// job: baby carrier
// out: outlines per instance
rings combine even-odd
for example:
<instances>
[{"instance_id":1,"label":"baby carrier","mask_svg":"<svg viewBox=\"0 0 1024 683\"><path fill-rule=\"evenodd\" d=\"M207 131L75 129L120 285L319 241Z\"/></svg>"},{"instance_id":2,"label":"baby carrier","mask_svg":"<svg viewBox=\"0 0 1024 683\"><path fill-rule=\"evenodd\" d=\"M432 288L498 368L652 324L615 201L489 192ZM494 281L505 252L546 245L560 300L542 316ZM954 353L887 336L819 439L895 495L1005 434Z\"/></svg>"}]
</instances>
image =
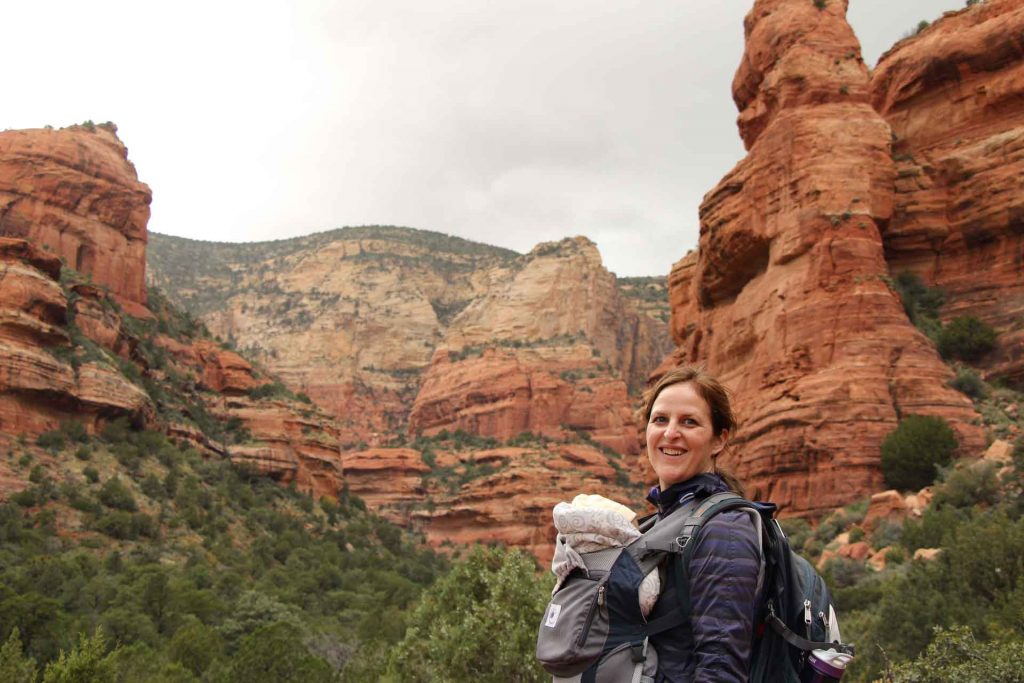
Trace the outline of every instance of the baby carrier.
<instances>
[{"instance_id":1,"label":"baby carrier","mask_svg":"<svg viewBox=\"0 0 1024 683\"><path fill-rule=\"evenodd\" d=\"M639 608L639 587L647 573L657 568L669 554L680 554L683 571L687 572L697 536L704 524L719 511L734 509L747 509L760 532L764 573L763 598L756 612L750 681L796 683L811 650L832 650L853 655L853 646L841 644L837 620L828 587L809 563L791 551L786 538L774 517L775 505L750 502L731 492L722 492L698 501L690 498L661 520L655 515L640 523L641 537L626 546L581 554L586 568L575 569L552 596L539 628L536 658L557 683L576 681L583 683L646 683L654 680L659 658L648 638L682 624L690 615L689 581L681 581L678 590L679 609L648 622ZM562 535L556 541L556 558L566 551Z\"/></svg>"}]
</instances>

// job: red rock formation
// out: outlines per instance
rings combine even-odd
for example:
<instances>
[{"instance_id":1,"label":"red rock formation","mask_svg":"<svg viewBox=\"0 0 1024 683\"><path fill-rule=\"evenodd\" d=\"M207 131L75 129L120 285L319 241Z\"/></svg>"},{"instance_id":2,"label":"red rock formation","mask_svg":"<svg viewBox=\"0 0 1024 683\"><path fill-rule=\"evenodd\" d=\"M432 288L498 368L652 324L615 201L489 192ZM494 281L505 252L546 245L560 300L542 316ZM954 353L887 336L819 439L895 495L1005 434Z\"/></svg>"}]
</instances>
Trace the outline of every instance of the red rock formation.
<instances>
[{"instance_id":1,"label":"red rock formation","mask_svg":"<svg viewBox=\"0 0 1024 683\"><path fill-rule=\"evenodd\" d=\"M215 392L230 395L238 395L243 394L263 383L254 378L252 365L236 353L225 349L210 341L195 342L192 347L196 353L202 369L202 383Z\"/></svg>"},{"instance_id":2,"label":"red rock formation","mask_svg":"<svg viewBox=\"0 0 1024 683\"><path fill-rule=\"evenodd\" d=\"M422 504L426 499L426 490L422 477L432 469L424 463L420 452L409 448L374 448L363 451L348 452L342 455L342 466L345 482L350 492L362 498L369 507L396 524L408 525L412 522L409 513L414 505Z\"/></svg>"},{"instance_id":3,"label":"red rock formation","mask_svg":"<svg viewBox=\"0 0 1024 683\"><path fill-rule=\"evenodd\" d=\"M249 467L284 484L294 483L298 490L308 493L316 499L323 496L337 496L342 486L343 474L336 427L328 416L316 410L303 410L290 401L258 401L240 396L229 396L213 402L209 407L213 414L224 420L238 418L250 432L252 437L247 443L225 447L233 463Z\"/></svg>"},{"instance_id":4,"label":"red rock formation","mask_svg":"<svg viewBox=\"0 0 1024 683\"><path fill-rule=\"evenodd\" d=\"M145 311L145 251L151 194L149 188L138 180L134 167L127 159L127 150L110 127L73 126L67 129L8 131L0 133L0 235L24 238L64 258L71 267L92 277L93 282L107 288L128 311L138 316Z\"/></svg>"},{"instance_id":5,"label":"red rock formation","mask_svg":"<svg viewBox=\"0 0 1024 683\"><path fill-rule=\"evenodd\" d=\"M1024 4L1020 0L990 0L945 16L917 35L897 44L881 58L871 80L871 101L892 128L897 169L893 215L882 228L886 254L892 272L910 270L946 292L945 320L962 315L977 316L1000 332L997 350L981 363L989 376L1001 376L1024 386L1024 195L1021 191L1024 166Z\"/></svg>"},{"instance_id":6,"label":"red rock formation","mask_svg":"<svg viewBox=\"0 0 1024 683\"><path fill-rule=\"evenodd\" d=\"M459 429L504 440L525 431L562 439L569 430L580 431L623 454L638 452L627 384L639 385L641 377L654 366L665 349L656 321L638 313L617 289L615 277L604 269L595 245L583 237L539 245L514 268L502 273L483 296L471 303L451 324L442 349L436 353L422 383L409 419L410 431L431 434Z\"/></svg>"},{"instance_id":7,"label":"red rock formation","mask_svg":"<svg viewBox=\"0 0 1024 683\"><path fill-rule=\"evenodd\" d=\"M0 238L0 433L33 435L55 428L62 421L74 417L93 430L97 421L107 416L148 413L151 409L148 395L107 364L90 358L72 360L70 339L64 326L67 320L67 300L58 282L60 261L23 240Z\"/></svg>"},{"instance_id":8,"label":"red rock formation","mask_svg":"<svg viewBox=\"0 0 1024 683\"><path fill-rule=\"evenodd\" d=\"M546 346L524 349L505 348L485 350L481 356L451 362L447 351L438 351L425 377L410 416L410 431L430 434L461 429L470 433L504 439L528 432L557 439L565 438L571 429L586 432L595 440L623 453L635 453L637 448L625 384L622 380L608 376L587 344Z\"/></svg>"},{"instance_id":9,"label":"red rock formation","mask_svg":"<svg viewBox=\"0 0 1024 683\"><path fill-rule=\"evenodd\" d=\"M640 513L648 512L641 486L622 486L616 483L615 469L606 455L586 445L563 445L545 449L506 449L507 462L494 473L468 482L453 493L436 492L434 510L418 510L413 513L414 525L425 533L428 543L439 547L450 544L501 543L529 550L544 567L551 560L555 535L551 509L560 501L568 501L580 493L598 493L622 502Z\"/></svg>"},{"instance_id":10,"label":"red rock formation","mask_svg":"<svg viewBox=\"0 0 1024 683\"><path fill-rule=\"evenodd\" d=\"M704 362L733 389L740 427L730 454L731 463L756 496L778 502L791 514L817 515L880 489L879 446L902 413L938 414L954 423L966 452L983 444L969 400L944 385L951 374L926 338L911 325L890 288L880 229L891 220L895 169L890 153L890 128L868 102L868 75L859 55L859 45L845 19L846 2L828 2L823 10L804 0L758 0L745 21L747 48L733 84L741 134L750 153L703 199L699 251L678 262L670 277L674 337L679 345L672 361Z\"/></svg>"},{"instance_id":11,"label":"red rock formation","mask_svg":"<svg viewBox=\"0 0 1024 683\"><path fill-rule=\"evenodd\" d=\"M576 443L549 443L543 446L435 451L429 466L420 451L407 448L377 448L344 454L344 478L349 491L363 499L369 507L395 523L409 526L425 535L428 543L436 547L499 542L531 551L543 565L550 561L553 550L554 531L551 510L557 502L570 499L582 492L603 494L625 503L642 514L647 511L641 486L621 485L621 466L618 459L591 445Z\"/></svg>"}]
</instances>

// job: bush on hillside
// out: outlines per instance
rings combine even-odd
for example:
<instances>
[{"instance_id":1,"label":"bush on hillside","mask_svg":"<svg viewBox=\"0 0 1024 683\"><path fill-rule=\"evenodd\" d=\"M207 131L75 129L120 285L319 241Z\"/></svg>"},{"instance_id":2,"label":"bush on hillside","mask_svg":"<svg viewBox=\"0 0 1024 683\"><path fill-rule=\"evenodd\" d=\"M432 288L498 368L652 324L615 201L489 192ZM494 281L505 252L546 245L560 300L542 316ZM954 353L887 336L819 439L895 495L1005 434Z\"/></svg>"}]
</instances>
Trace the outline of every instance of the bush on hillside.
<instances>
[{"instance_id":1,"label":"bush on hillside","mask_svg":"<svg viewBox=\"0 0 1024 683\"><path fill-rule=\"evenodd\" d=\"M970 368L962 367L957 369L956 375L953 379L949 381L949 386L974 399L978 399L982 398L987 394L985 384L976 371Z\"/></svg>"},{"instance_id":2,"label":"bush on hillside","mask_svg":"<svg viewBox=\"0 0 1024 683\"><path fill-rule=\"evenodd\" d=\"M998 681L1002 683L1024 683L1024 640L986 643L978 642L969 628L961 626L948 629L937 628L934 639L925 652L913 662L897 666L890 679L894 683L945 683L949 681Z\"/></svg>"},{"instance_id":3,"label":"bush on hillside","mask_svg":"<svg viewBox=\"0 0 1024 683\"><path fill-rule=\"evenodd\" d=\"M942 476L943 484L936 488L932 502L935 507L950 506L963 509L967 509L976 505L989 506L996 504L1000 498L1000 483L997 476L998 464L990 461L979 461L966 467L954 468L944 471Z\"/></svg>"},{"instance_id":4,"label":"bush on hillside","mask_svg":"<svg viewBox=\"0 0 1024 683\"><path fill-rule=\"evenodd\" d=\"M880 598L873 608L869 623L859 636L857 657L847 674L851 681L878 679L887 661L906 661L916 659L935 638L934 627L967 626L981 640L1004 636L1019 642L1024 640L1024 625L1019 618L1024 611L1024 566L1019 559L1024 556L1024 519L1015 519L1001 510L992 510L958 523L951 519L942 524L943 549L937 558L929 562L915 561L884 584ZM946 506L942 511L955 518L961 511ZM922 678L901 680L961 680L954 678ZM962 680L1005 680L1000 678L962 678ZM844 615L844 634L848 622Z\"/></svg>"},{"instance_id":5,"label":"bush on hillside","mask_svg":"<svg viewBox=\"0 0 1024 683\"><path fill-rule=\"evenodd\" d=\"M937 332L940 325L938 321L939 312L944 302L944 294L941 289L928 287L917 274L907 271L903 271L896 276L893 284L903 304L905 311L912 323L930 337Z\"/></svg>"},{"instance_id":6,"label":"bush on hillside","mask_svg":"<svg viewBox=\"0 0 1024 683\"><path fill-rule=\"evenodd\" d=\"M549 679L534 659L536 632L548 598L548 582L537 577L533 559L518 551L475 548L466 559L454 566L450 572L439 580L412 614L405 637L388 652L387 672L397 680L408 681L461 680L540 682Z\"/></svg>"},{"instance_id":7,"label":"bush on hillside","mask_svg":"<svg viewBox=\"0 0 1024 683\"><path fill-rule=\"evenodd\" d=\"M957 438L953 430L945 420L936 416L911 415L905 418L884 440L881 447L881 464L883 476L887 485L898 490L916 490L933 483L938 473L937 468L949 465L958 446Z\"/></svg>"},{"instance_id":8,"label":"bush on hillside","mask_svg":"<svg viewBox=\"0 0 1024 683\"><path fill-rule=\"evenodd\" d=\"M962 316L954 319L947 325L942 328L937 337L938 350L944 359L957 359L965 361L976 361L992 350L995 346L997 334L993 328L977 318L970 316Z\"/></svg>"}]
</instances>

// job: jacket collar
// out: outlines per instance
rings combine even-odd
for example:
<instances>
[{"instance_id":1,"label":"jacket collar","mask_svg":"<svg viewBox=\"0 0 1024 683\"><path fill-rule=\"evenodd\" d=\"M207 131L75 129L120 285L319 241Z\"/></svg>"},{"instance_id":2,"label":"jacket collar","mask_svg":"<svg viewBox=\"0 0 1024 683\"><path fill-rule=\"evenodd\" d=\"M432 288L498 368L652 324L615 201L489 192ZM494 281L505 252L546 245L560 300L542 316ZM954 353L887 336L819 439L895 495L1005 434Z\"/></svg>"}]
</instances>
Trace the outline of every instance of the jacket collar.
<instances>
[{"instance_id":1,"label":"jacket collar","mask_svg":"<svg viewBox=\"0 0 1024 683\"><path fill-rule=\"evenodd\" d=\"M659 513L664 514L670 511L686 500L693 498L701 499L716 493L729 490L729 488L718 474L708 473L701 473L685 481L674 484L662 491L659 486L654 486L650 491L647 500L659 508Z\"/></svg>"}]
</instances>

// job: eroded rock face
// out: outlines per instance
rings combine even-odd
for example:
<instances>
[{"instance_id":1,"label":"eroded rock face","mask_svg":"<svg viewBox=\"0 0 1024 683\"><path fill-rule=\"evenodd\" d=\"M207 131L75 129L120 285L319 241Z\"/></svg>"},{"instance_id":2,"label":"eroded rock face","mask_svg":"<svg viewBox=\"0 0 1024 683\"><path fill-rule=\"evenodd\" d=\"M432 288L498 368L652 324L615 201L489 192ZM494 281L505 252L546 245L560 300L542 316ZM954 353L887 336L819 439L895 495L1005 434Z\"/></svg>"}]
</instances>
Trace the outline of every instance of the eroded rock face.
<instances>
[{"instance_id":1,"label":"eroded rock face","mask_svg":"<svg viewBox=\"0 0 1024 683\"><path fill-rule=\"evenodd\" d=\"M620 460L591 445L576 443L523 447L506 447L469 451L461 450L436 453L431 466L426 463L420 450L378 448L344 455L345 479L350 491L364 499L368 505L390 520L422 532L433 547L497 542L531 551L544 566L551 560L555 535L552 517L553 506L582 492L601 494L622 502L643 515L648 509L640 486L620 485Z\"/></svg>"},{"instance_id":2,"label":"eroded rock face","mask_svg":"<svg viewBox=\"0 0 1024 683\"><path fill-rule=\"evenodd\" d=\"M638 295L624 297L614 276L603 267L595 245L582 237L539 246L526 256L433 233L397 228L348 228L279 244L213 245L153 236L152 280L192 308L214 331L260 359L297 391L303 392L340 418L343 442L352 450L385 445L408 434L461 430L504 439L528 431L562 439L571 430L583 430L599 441L624 453L636 450L629 415L628 387L636 388L671 347L664 324L636 310ZM197 264L191 276L182 264Z\"/></svg>"},{"instance_id":3,"label":"eroded rock face","mask_svg":"<svg viewBox=\"0 0 1024 683\"><path fill-rule=\"evenodd\" d=\"M124 307L137 315L144 309L146 301L145 270L146 227L151 197L150 189L138 180L134 167L127 159L127 150L110 127L73 127L57 130L20 130L0 132L0 235L25 239L64 258L70 267L92 276L94 282L108 289Z\"/></svg>"},{"instance_id":4,"label":"eroded rock face","mask_svg":"<svg viewBox=\"0 0 1024 683\"><path fill-rule=\"evenodd\" d=\"M572 431L586 432L593 439L623 453L636 453L637 446L625 384L621 379L610 377L587 344L559 346L553 344L524 349L488 349L479 357L452 361L447 351L439 351L427 372L410 417L410 431L429 435L459 430L504 440L526 432L556 439L566 438Z\"/></svg>"},{"instance_id":5,"label":"eroded rock face","mask_svg":"<svg viewBox=\"0 0 1024 683\"><path fill-rule=\"evenodd\" d=\"M106 364L95 360L72 363L69 353L71 342L65 326L67 322L67 298L57 279L60 273L60 261L24 240L0 237L0 433L34 435L57 427L61 421L74 417L91 429L104 417L120 415L141 415L149 412L151 407L148 395Z\"/></svg>"},{"instance_id":6,"label":"eroded rock face","mask_svg":"<svg viewBox=\"0 0 1024 683\"><path fill-rule=\"evenodd\" d=\"M443 345L425 375L410 417L410 431L431 434L459 429L504 440L525 431L563 439L567 429L586 432L597 441L624 453L636 453L635 431L631 417L628 385L639 386L642 376L656 365L665 346L659 325L650 317L638 314L618 289L614 277L603 268L595 245L584 238L573 238L537 246L515 269L510 269L452 322Z\"/></svg>"},{"instance_id":7,"label":"eroded rock face","mask_svg":"<svg viewBox=\"0 0 1024 683\"><path fill-rule=\"evenodd\" d=\"M970 402L944 384L952 375L926 338L910 324L889 281L881 230L892 220L896 169L891 156L889 125L870 105L868 73L860 58L859 45L845 19L846 2L828 2L824 10L802 0L759 0L746 18L747 49L733 84L741 134L750 153L703 199L699 250L677 262L669 279L677 351L663 368L678 362L703 362L732 389L740 426L728 459L754 496L780 503L789 514L817 515L880 489L879 446L901 414L939 414L953 424L967 453L983 444Z\"/></svg>"},{"instance_id":8,"label":"eroded rock face","mask_svg":"<svg viewBox=\"0 0 1024 683\"><path fill-rule=\"evenodd\" d=\"M343 485L343 470L337 435L338 431L330 417L315 409L305 410L288 401L258 401L240 396L226 396L209 407L214 414L223 419L235 418L241 421L251 434L251 439L245 444L228 446L226 450L233 463L245 466L284 484L294 483L297 489L307 493L315 499L325 496L337 496Z\"/></svg>"},{"instance_id":9,"label":"eroded rock face","mask_svg":"<svg viewBox=\"0 0 1024 683\"><path fill-rule=\"evenodd\" d=\"M886 254L892 272L911 271L946 293L943 320L969 314L986 322L1000 332L997 349L980 362L987 375L1003 377L1024 386L1024 194L1021 190L1024 166L1024 5L1018 0L990 0L943 17L918 35L902 41L882 57L871 78L871 101L893 130L894 141L892 151L897 167L892 220L882 228Z\"/></svg>"}]
</instances>

